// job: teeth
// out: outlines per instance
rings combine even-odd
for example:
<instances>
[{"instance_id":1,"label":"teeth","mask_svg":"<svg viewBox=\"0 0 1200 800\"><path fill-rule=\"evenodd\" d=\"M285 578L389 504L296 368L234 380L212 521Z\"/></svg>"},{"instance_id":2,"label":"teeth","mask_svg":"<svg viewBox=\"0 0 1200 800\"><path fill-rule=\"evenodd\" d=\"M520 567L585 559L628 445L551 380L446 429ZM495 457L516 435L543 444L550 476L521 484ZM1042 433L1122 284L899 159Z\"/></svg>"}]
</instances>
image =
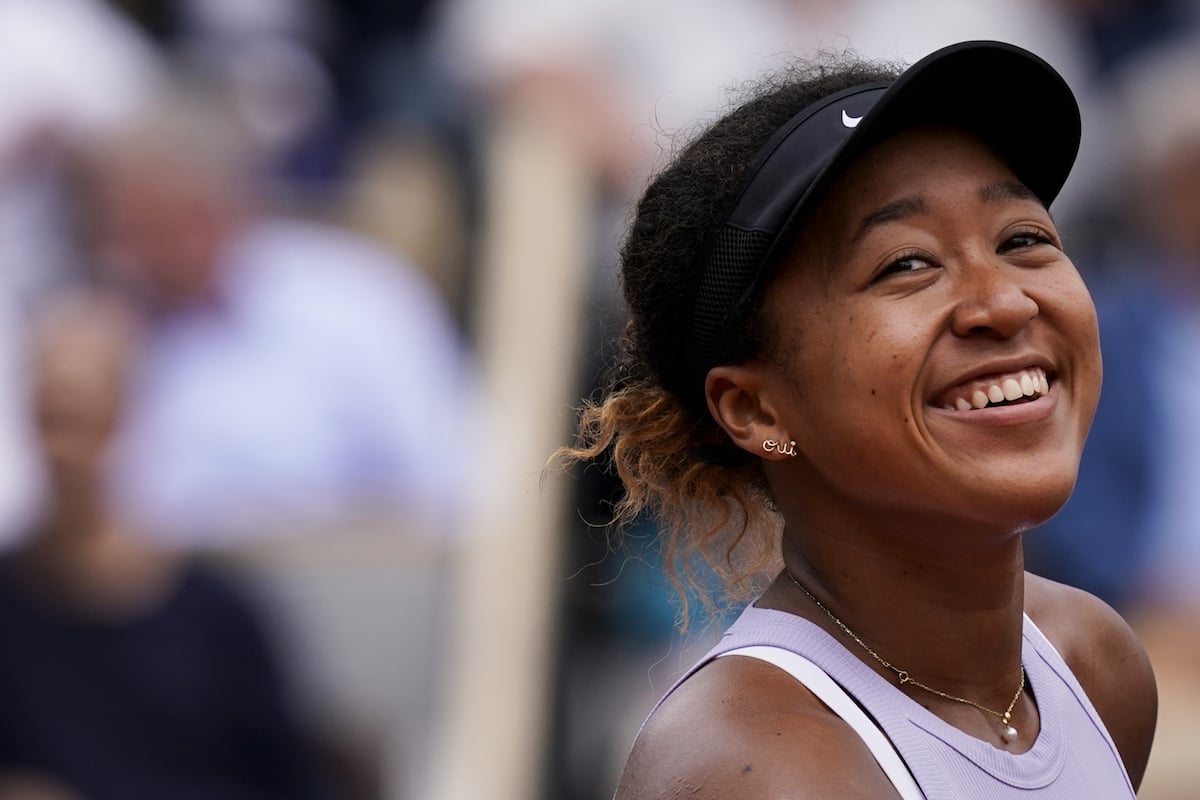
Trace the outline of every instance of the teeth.
<instances>
[{"instance_id":1,"label":"teeth","mask_svg":"<svg viewBox=\"0 0 1200 800\"><path fill-rule=\"evenodd\" d=\"M986 408L989 404L1014 401L1024 397L1044 396L1050 392L1049 382L1043 370L1035 368L1021 373L1015 377L1006 378L999 383L977 388L968 396L959 396L944 406L948 409L963 411Z\"/></svg>"}]
</instances>

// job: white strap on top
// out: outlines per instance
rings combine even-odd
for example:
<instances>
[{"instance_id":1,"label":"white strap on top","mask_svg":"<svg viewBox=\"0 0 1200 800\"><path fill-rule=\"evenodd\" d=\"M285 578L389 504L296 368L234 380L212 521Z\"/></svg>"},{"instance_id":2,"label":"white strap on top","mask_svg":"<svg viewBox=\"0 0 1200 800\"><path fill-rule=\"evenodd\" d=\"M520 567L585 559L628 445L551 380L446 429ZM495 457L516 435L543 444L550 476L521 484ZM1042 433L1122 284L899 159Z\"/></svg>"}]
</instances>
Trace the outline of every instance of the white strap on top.
<instances>
[{"instance_id":1,"label":"white strap on top","mask_svg":"<svg viewBox=\"0 0 1200 800\"><path fill-rule=\"evenodd\" d=\"M814 663L800 655L779 647L760 645L742 647L723 653L720 657L735 655L751 657L771 664L788 673L807 688L835 713L856 730L898 792L902 800L926 800L923 794L892 744L878 727L845 691Z\"/></svg>"}]
</instances>

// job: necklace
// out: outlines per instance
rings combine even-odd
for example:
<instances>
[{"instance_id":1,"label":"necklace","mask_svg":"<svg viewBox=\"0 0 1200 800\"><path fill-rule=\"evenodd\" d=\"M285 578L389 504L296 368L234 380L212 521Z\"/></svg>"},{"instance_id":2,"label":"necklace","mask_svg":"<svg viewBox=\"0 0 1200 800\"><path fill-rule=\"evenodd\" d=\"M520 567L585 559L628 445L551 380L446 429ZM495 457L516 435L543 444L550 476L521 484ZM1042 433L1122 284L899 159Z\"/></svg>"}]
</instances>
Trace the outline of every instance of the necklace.
<instances>
[{"instance_id":1,"label":"necklace","mask_svg":"<svg viewBox=\"0 0 1200 800\"><path fill-rule=\"evenodd\" d=\"M785 573L794 585L798 588L819 608L851 639L879 663L896 674L900 685L909 684L925 691L949 700L968 705L998 718L1002 727L1001 738L1006 744L1014 741L1018 735L1018 731L1010 722L1012 713L1025 688L1025 672L1022 664L1020 668L1020 681L1017 691L1003 713L993 710L968 699L949 694L929 686L911 677L908 672L895 666L880 656L843 622L836 616L786 569Z\"/></svg>"}]
</instances>

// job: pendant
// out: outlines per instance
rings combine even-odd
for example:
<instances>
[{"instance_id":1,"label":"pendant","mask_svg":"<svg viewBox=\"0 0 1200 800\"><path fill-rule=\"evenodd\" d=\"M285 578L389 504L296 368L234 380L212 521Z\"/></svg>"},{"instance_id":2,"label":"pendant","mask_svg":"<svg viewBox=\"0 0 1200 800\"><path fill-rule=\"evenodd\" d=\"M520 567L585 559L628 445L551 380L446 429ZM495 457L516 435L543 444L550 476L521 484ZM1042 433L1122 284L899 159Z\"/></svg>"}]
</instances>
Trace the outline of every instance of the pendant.
<instances>
[{"instance_id":1,"label":"pendant","mask_svg":"<svg viewBox=\"0 0 1200 800\"><path fill-rule=\"evenodd\" d=\"M1001 732L1001 739L1007 744L1012 742L1018 738L1018 731L1011 725L1006 725Z\"/></svg>"}]
</instances>

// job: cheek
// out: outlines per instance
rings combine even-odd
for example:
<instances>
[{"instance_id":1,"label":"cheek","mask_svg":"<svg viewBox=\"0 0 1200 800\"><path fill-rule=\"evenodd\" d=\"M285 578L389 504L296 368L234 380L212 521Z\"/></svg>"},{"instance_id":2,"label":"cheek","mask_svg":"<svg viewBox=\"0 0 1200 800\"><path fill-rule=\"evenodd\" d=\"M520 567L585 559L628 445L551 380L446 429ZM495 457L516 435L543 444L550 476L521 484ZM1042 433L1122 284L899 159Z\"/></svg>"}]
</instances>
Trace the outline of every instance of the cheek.
<instances>
[{"instance_id":1,"label":"cheek","mask_svg":"<svg viewBox=\"0 0 1200 800\"><path fill-rule=\"evenodd\" d=\"M877 309L837 307L826 319L815 319L806 342L803 375L798 375L805 381L838 387L864 399L881 397L883 388L891 389L887 395L895 397L895 381L906 379L914 368L914 361L919 361L921 347L926 344L920 321L905 313L879 313Z\"/></svg>"},{"instance_id":2,"label":"cheek","mask_svg":"<svg viewBox=\"0 0 1200 800\"><path fill-rule=\"evenodd\" d=\"M1090 394L1093 408L1097 399L1102 375L1102 370L1098 321L1094 303L1082 279L1073 268L1048 287L1039 303L1047 313L1057 320L1060 333L1067 340L1074 358L1075 379L1085 394Z\"/></svg>"},{"instance_id":3,"label":"cheek","mask_svg":"<svg viewBox=\"0 0 1200 800\"><path fill-rule=\"evenodd\" d=\"M1089 295L1086 312L1080 313L1080 339L1084 354L1080 361L1078 381L1082 387L1080 403L1082 407L1085 431L1090 427L1099 399L1103 375L1102 357L1099 340L1098 324L1094 307Z\"/></svg>"},{"instance_id":4,"label":"cheek","mask_svg":"<svg viewBox=\"0 0 1200 800\"><path fill-rule=\"evenodd\" d=\"M872 448L891 431L899 432L912 422L913 375L919 370L920 337L914 322L906 317L891 318L843 307L835 307L827 314L806 319L803 346L789 362L788 377L796 414L797 441L808 440L815 447L828 440L838 441L845 451Z\"/></svg>"}]
</instances>

